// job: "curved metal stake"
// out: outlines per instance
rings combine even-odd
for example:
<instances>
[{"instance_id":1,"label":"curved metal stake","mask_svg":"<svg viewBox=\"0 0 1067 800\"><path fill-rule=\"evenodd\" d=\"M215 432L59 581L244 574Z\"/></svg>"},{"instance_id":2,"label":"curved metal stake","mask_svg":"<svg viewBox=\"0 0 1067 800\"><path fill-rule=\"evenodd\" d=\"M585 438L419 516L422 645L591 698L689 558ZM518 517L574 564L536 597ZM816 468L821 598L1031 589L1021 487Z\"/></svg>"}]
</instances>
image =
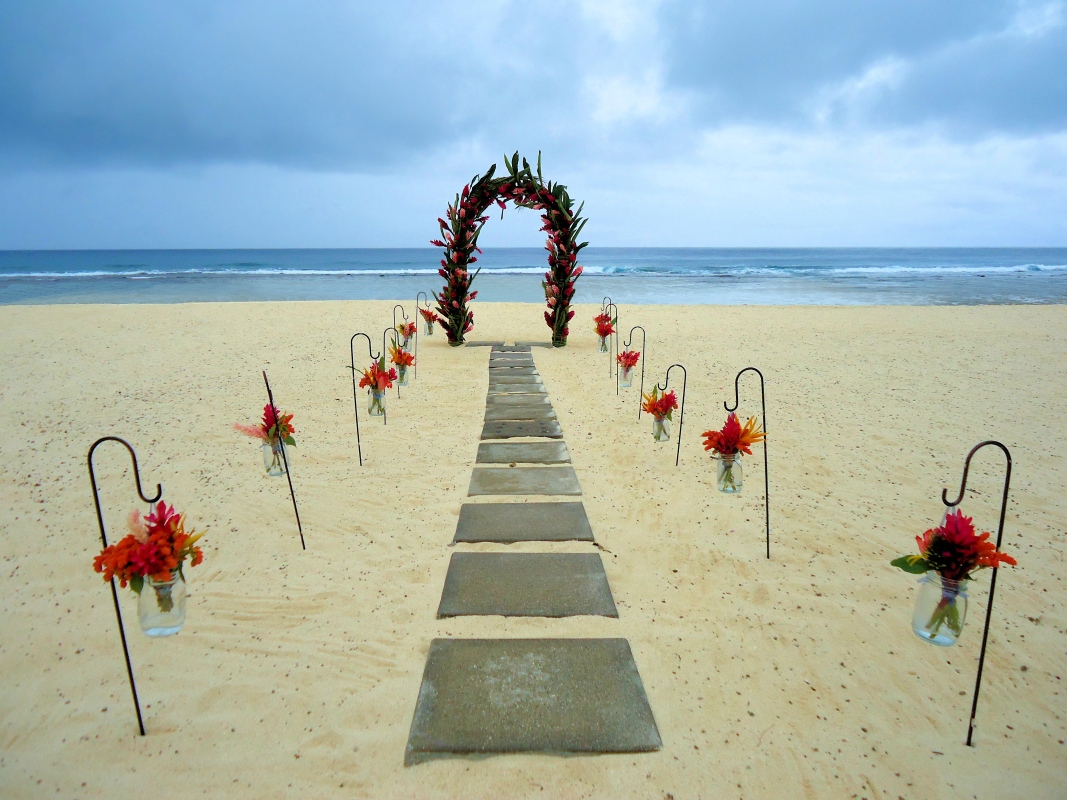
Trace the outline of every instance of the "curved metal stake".
<instances>
[{"instance_id":1,"label":"curved metal stake","mask_svg":"<svg viewBox=\"0 0 1067 800\"><path fill-rule=\"evenodd\" d=\"M419 300L420 297L425 298L425 309L432 312L432 307L429 303L429 297L425 291L420 291L416 297L416 310L419 311L422 307ZM414 376L417 380L418 356L418 331L416 331L415 350L415 369ZM416 323L418 324L418 319L416 319Z\"/></svg>"},{"instance_id":2,"label":"curved metal stake","mask_svg":"<svg viewBox=\"0 0 1067 800\"><path fill-rule=\"evenodd\" d=\"M370 337L366 333L358 332L350 338L350 352L353 390L354 406L356 422L357 438L357 448L359 456L359 463L362 467L361 443L358 412L358 403L356 373L356 369L354 361L354 339L361 336L367 340L368 354L371 359L376 361L378 357L373 354L372 349L372 343Z\"/></svg>"},{"instance_id":3,"label":"curved metal stake","mask_svg":"<svg viewBox=\"0 0 1067 800\"><path fill-rule=\"evenodd\" d=\"M296 499L291 477L286 448L284 440L279 435L279 440L288 483L303 551L306 547ZM268 399L270 406L273 411L276 424L280 416L278 408L274 403L272 393L265 369L262 373L268 394Z\"/></svg>"},{"instance_id":4,"label":"curved metal stake","mask_svg":"<svg viewBox=\"0 0 1067 800\"><path fill-rule=\"evenodd\" d=\"M391 328L388 328L383 331L382 346L382 351L383 355L388 352L387 344L386 343L390 333L392 333L393 342L399 349L399 335L395 327ZM383 424L387 424L387 412L383 407ZM400 390L399 379L396 384L398 399L401 395Z\"/></svg>"},{"instance_id":5,"label":"curved metal stake","mask_svg":"<svg viewBox=\"0 0 1067 800\"><path fill-rule=\"evenodd\" d=\"M617 355L618 335L618 330L616 329L613 335L609 335L609 377L612 373L612 347L614 347ZM617 320L618 312L618 307L613 303L609 303L604 313L608 314L609 318L611 315L610 311L613 307L615 310L615 317L612 318Z\"/></svg>"},{"instance_id":6,"label":"curved metal stake","mask_svg":"<svg viewBox=\"0 0 1067 800\"><path fill-rule=\"evenodd\" d=\"M1006 460L1006 468L996 544L998 551L1001 547L1012 468L1012 461L1010 453L1006 446L996 440L986 440L975 446L966 457L959 495L955 501L949 502L947 498L947 489L943 489L942 501L949 509L956 506L963 500L971 460L977 451L986 446L996 446L1004 453ZM991 618L998 568L994 567L992 572L977 673L966 742L966 746L973 746L972 741Z\"/></svg>"},{"instance_id":7,"label":"curved metal stake","mask_svg":"<svg viewBox=\"0 0 1067 800\"><path fill-rule=\"evenodd\" d=\"M765 401L764 377L760 370L754 367L745 367L735 377L735 402L732 408L724 400L724 409L731 413L735 412L739 405L739 380L742 374L747 371L752 371L759 375L761 390L761 402L763 431L765 435L764 441L765 483L765 508L766 530L766 557L770 560L769 513L769 476L766 431L767 432Z\"/></svg>"},{"instance_id":8,"label":"curved metal stake","mask_svg":"<svg viewBox=\"0 0 1067 800\"><path fill-rule=\"evenodd\" d=\"M393 324L394 330L396 327L396 310L400 309L402 317L405 323L408 322L408 317L405 310L401 304L395 304L392 313Z\"/></svg>"},{"instance_id":9,"label":"curved metal stake","mask_svg":"<svg viewBox=\"0 0 1067 800\"><path fill-rule=\"evenodd\" d=\"M666 372L664 384L661 388L657 382L656 387L661 392L665 392L669 385L670 375L671 370L676 367L682 370L683 374L683 380L682 397L680 405L680 415L678 429L678 439L676 457L676 468L679 464L681 439L684 420L684 412L687 377L687 373L683 365L675 363L671 365Z\"/></svg>"},{"instance_id":10,"label":"curved metal stake","mask_svg":"<svg viewBox=\"0 0 1067 800\"><path fill-rule=\"evenodd\" d=\"M121 438L113 436L105 436L95 441L89 449L87 459L94 502L102 543L105 549L108 545L93 462L93 455L98 446L107 441L114 441L123 445L131 456L137 492L142 501L151 504L160 500L162 496L162 486L158 484L155 498L147 498L143 491L136 454L130 444ZM122 619L114 576L110 583L117 622L138 723L140 736L146 735L130 657Z\"/></svg>"},{"instance_id":11,"label":"curved metal stake","mask_svg":"<svg viewBox=\"0 0 1067 800\"><path fill-rule=\"evenodd\" d=\"M641 367L641 378L640 391L638 397L639 414L638 421L640 421L642 410L642 405L647 345L646 344L646 333L644 328L640 326L634 326L631 330L628 336L628 340L624 343L624 348L627 349L631 346L633 334L635 330L641 330L642 334L642 350L640 351ZM618 388L618 380L617 382L617 390Z\"/></svg>"},{"instance_id":12,"label":"curved metal stake","mask_svg":"<svg viewBox=\"0 0 1067 800\"><path fill-rule=\"evenodd\" d=\"M606 309L609 304L611 304L612 300L609 296L605 296L602 301L601 313L606 313Z\"/></svg>"}]
</instances>

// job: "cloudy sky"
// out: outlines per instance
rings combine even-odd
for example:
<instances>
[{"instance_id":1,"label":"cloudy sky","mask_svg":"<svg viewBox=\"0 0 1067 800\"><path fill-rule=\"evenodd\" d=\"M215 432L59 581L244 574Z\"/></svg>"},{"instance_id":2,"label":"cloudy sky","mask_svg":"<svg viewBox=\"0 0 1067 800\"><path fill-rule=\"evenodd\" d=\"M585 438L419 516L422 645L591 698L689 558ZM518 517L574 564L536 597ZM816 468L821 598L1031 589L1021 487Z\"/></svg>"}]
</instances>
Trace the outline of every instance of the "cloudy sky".
<instances>
[{"instance_id":1,"label":"cloudy sky","mask_svg":"<svg viewBox=\"0 0 1067 800\"><path fill-rule=\"evenodd\" d=\"M585 2L456 0L367 2L36 2L17 0L0 5L0 248L277 247L424 246L448 200L471 176L516 150L532 158L542 150L545 174L585 201L590 243L603 246L1067 245L1067 4L1059 0L747 0L743 2L589 0ZM486 245L539 245L538 225L529 211L490 222L482 238Z\"/></svg>"}]
</instances>

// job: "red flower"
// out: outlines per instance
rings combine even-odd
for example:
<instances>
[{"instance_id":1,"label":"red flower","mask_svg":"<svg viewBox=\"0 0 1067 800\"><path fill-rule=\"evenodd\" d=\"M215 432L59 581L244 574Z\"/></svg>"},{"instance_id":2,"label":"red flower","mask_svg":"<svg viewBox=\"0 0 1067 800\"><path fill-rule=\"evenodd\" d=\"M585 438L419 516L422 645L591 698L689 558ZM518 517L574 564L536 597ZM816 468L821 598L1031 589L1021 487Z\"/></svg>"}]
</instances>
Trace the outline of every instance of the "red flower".
<instances>
[{"instance_id":1,"label":"red flower","mask_svg":"<svg viewBox=\"0 0 1067 800\"><path fill-rule=\"evenodd\" d=\"M763 440L766 435L758 429L755 417L750 417L743 429L734 413L730 413L726 422L721 431L707 431L703 433L705 450L714 450L721 455L733 455L739 452L751 455L751 445Z\"/></svg>"},{"instance_id":2,"label":"red flower","mask_svg":"<svg viewBox=\"0 0 1067 800\"><path fill-rule=\"evenodd\" d=\"M1002 564L1017 565L1015 559L997 550L995 545L988 541L991 534L987 532L977 535L972 519L964 516L959 509L947 514L941 526L926 531L922 537L916 537L920 553L928 568L937 571L944 578L955 580L969 579L972 571L983 568L998 567Z\"/></svg>"},{"instance_id":3,"label":"red flower","mask_svg":"<svg viewBox=\"0 0 1067 800\"><path fill-rule=\"evenodd\" d=\"M630 370L636 365L641 354L637 351L624 350L617 355L617 363L625 370Z\"/></svg>"}]
</instances>

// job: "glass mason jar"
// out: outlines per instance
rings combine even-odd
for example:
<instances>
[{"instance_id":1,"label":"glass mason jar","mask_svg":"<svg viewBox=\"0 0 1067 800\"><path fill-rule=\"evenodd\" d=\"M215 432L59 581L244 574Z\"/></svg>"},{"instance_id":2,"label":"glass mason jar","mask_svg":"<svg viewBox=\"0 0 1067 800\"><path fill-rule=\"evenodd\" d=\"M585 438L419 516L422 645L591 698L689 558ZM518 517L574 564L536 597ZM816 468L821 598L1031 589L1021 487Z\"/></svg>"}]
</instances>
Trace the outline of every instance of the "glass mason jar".
<instances>
[{"instance_id":1,"label":"glass mason jar","mask_svg":"<svg viewBox=\"0 0 1067 800\"><path fill-rule=\"evenodd\" d=\"M621 388L631 388L633 381L633 368L620 367L619 372L619 384Z\"/></svg>"},{"instance_id":2,"label":"glass mason jar","mask_svg":"<svg viewBox=\"0 0 1067 800\"><path fill-rule=\"evenodd\" d=\"M266 474L269 476L275 477L284 475L286 471L285 459L282 452L282 444L280 440L275 440L269 443L264 443L261 447Z\"/></svg>"},{"instance_id":3,"label":"glass mason jar","mask_svg":"<svg viewBox=\"0 0 1067 800\"><path fill-rule=\"evenodd\" d=\"M553 347L558 348L566 347L567 335L553 333L551 341Z\"/></svg>"},{"instance_id":4,"label":"glass mason jar","mask_svg":"<svg viewBox=\"0 0 1067 800\"><path fill-rule=\"evenodd\" d=\"M665 416L653 416L653 437L656 442L664 442L670 440L670 420Z\"/></svg>"},{"instance_id":5,"label":"glass mason jar","mask_svg":"<svg viewBox=\"0 0 1067 800\"><path fill-rule=\"evenodd\" d=\"M424 319L424 334L428 336L432 336L434 329L434 324L433 320L429 319Z\"/></svg>"},{"instance_id":6,"label":"glass mason jar","mask_svg":"<svg viewBox=\"0 0 1067 800\"><path fill-rule=\"evenodd\" d=\"M368 388L368 414L371 416L383 416L385 413L385 407L386 393L384 389L380 391L373 388Z\"/></svg>"},{"instance_id":7,"label":"glass mason jar","mask_svg":"<svg viewBox=\"0 0 1067 800\"><path fill-rule=\"evenodd\" d=\"M717 487L722 493L738 493L742 490L743 476L740 453L730 454L731 455L713 454L717 467L716 473Z\"/></svg>"},{"instance_id":8,"label":"glass mason jar","mask_svg":"<svg viewBox=\"0 0 1067 800\"><path fill-rule=\"evenodd\" d=\"M609 353L608 337L604 336L598 336L598 352L603 353Z\"/></svg>"},{"instance_id":9,"label":"glass mason jar","mask_svg":"<svg viewBox=\"0 0 1067 800\"><path fill-rule=\"evenodd\" d=\"M400 365L397 366L398 378L397 383L401 386L408 386L409 367Z\"/></svg>"},{"instance_id":10,"label":"glass mason jar","mask_svg":"<svg viewBox=\"0 0 1067 800\"><path fill-rule=\"evenodd\" d=\"M409 337L404 337L400 345L401 349L410 354L413 348L413 336L407 336Z\"/></svg>"},{"instance_id":11,"label":"glass mason jar","mask_svg":"<svg viewBox=\"0 0 1067 800\"><path fill-rule=\"evenodd\" d=\"M950 646L956 643L962 631L966 616L968 602L967 595L968 580L955 580L944 578L938 573L932 571L924 574L919 581L920 587L913 615L912 624L913 631L923 640L939 646Z\"/></svg>"},{"instance_id":12,"label":"glass mason jar","mask_svg":"<svg viewBox=\"0 0 1067 800\"><path fill-rule=\"evenodd\" d=\"M161 637L177 634L184 623L186 615L186 585L180 569L172 572L172 579L168 581L156 581L146 575L138 600L138 609L140 625L145 634L152 637Z\"/></svg>"}]
</instances>

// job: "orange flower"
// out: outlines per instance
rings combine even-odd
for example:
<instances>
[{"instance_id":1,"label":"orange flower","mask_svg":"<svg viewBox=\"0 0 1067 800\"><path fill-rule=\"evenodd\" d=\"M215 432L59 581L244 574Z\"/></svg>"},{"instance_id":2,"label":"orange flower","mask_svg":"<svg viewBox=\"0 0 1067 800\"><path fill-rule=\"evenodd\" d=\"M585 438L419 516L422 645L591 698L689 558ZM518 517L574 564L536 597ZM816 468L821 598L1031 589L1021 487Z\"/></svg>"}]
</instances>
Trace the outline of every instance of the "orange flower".
<instances>
[{"instance_id":1,"label":"orange flower","mask_svg":"<svg viewBox=\"0 0 1067 800\"><path fill-rule=\"evenodd\" d=\"M735 413L730 413L722 431L709 430L703 433L705 450L714 450L721 455L733 455L739 452L751 455L751 446L765 439L765 433L757 429L756 417L750 417L743 428L738 421Z\"/></svg>"},{"instance_id":2,"label":"orange flower","mask_svg":"<svg viewBox=\"0 0 1067 800\"><path fill-rule=\"evenodd\" d=\"M202 549L195 545L202 535L184 530L184 517L161 501L142 521L137 512L131 512L127 523L132 532L118 542L107 547L94 559L93 568L107 580L118 578L123 589L129 584L136 592L140 592L145 576L161 581L171 580L175 571L180 571L185 560L189 557L191 566L198 566L203 560Z\"/></svg>"}]
</instances>

